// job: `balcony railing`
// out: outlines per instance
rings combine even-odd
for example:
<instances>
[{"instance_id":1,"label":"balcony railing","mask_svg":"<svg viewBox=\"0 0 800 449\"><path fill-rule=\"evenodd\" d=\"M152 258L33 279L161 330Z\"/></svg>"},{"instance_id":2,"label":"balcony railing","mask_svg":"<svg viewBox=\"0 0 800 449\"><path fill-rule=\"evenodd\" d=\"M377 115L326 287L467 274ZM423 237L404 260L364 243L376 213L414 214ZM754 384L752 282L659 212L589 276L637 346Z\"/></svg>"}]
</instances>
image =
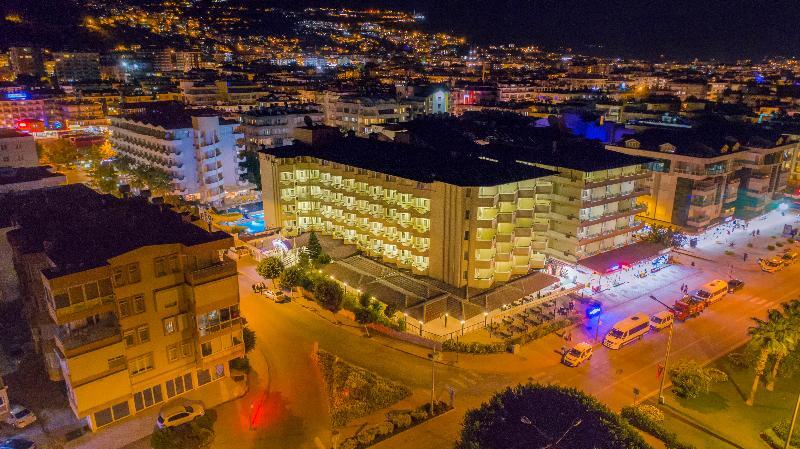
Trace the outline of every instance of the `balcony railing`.
<instances>
[{"instance_id":1,"label":"balcony railing","mask_svg":"<svg viewBox=\"0 0 800 449\"><path fill-rule=\"evenodd\" d=\"M80 314L86 312L96 313L106 309L113 308L115 301L114 294L89 300L63 307L59 307L54 309L56 321L61 322L68 321L69 317L75 314Z\"/></svg>"},{"instance_id":2,"label":"balcony railing","mask_svg":"<svg viewBox=\"0 0 800 449\"><path fill-rule=\"evenodd\" d=\"M119 324L115 316L111 315L110 317L103 320L98 323L78 329L68 329L64 327L58 327L56 342L63 354L68 357L76 355L115 343L121 340L121 336Z\"/></svg>"},{"instance_id":3,"label":"balcony railing","mask_svg":"<svg viewBox=\"0 0 800 449\"><path fill-rule=\"evenodd\" d=\"M236 262L232 260L224 260L213 265L192 271L185 272L185 281L191 285L198 285L210 282L231 276L235 276L237 273L237 269Z\"/></svg>"}]
</instances>

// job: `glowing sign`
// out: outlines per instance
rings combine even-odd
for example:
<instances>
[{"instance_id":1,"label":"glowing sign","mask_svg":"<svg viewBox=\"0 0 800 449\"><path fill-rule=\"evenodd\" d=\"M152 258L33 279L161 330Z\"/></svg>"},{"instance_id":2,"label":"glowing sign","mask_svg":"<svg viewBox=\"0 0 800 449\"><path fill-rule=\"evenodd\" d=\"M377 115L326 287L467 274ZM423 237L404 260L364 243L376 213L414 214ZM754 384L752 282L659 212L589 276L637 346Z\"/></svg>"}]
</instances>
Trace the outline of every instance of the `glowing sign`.
<instances>
[{"instance_id":1,"label":"glowing sign","mask_svg":"<svg viewBox=\"0 0 800 449\"><path fill-rule=\"evenodd\" d=\"M13 93L6 93L5 97L10 100L21 100L29 98L27 93L19 92L15 92Z\"/></svg>"}]
</instances>

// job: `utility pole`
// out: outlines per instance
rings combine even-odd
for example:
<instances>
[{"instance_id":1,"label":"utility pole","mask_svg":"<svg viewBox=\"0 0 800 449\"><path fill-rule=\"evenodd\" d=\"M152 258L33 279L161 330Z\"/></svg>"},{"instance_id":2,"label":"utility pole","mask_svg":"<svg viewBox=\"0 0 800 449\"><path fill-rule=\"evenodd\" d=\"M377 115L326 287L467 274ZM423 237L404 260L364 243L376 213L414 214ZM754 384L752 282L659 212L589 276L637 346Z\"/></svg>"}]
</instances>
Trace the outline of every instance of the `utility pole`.
<instances>
[{"instance_id":1,"label":"utility pole","mask_svg":"<svg viewBox=\"0 0 800 449\"><path fill-rule=\"evenodd\" d=\"M432 380L431 389L431 393L430 406L429 410L431 417L434 415L435 388L435 363L438 357L435 346L433 348L433 352L429 354L432 362L432 369L431 382Z\"/></svg>"},{"instance_id":2,"label":"utility pole","mask_svg":"<svg viewBox=\"0 0 800 449\"><path fill-rule=\"evenodd\" d=\"M800 394L798 394L798 398L795 407L790 424L790 426L785 444L784 449L790 449L790 444L795 426L796 421L798 413L800 409Z\"/></svg>"},{"instance_id":3,"label":"utility pole","mask_svg":"<svg viewBox=\"0 0 800 449\"><path fill-rule=\"evenodd\" d=\"M661 304L673 313L673 320L670 324L669 329L668 340L664 359L662 376L660 382L658 400L660 404L664 404L665 402L663 391L665 380L668 374L668 365L671 348L671 344L673 336L675 310L671 307L659 300L654 296L650 294L650 298Z\"/></svg>"}]
</instances>

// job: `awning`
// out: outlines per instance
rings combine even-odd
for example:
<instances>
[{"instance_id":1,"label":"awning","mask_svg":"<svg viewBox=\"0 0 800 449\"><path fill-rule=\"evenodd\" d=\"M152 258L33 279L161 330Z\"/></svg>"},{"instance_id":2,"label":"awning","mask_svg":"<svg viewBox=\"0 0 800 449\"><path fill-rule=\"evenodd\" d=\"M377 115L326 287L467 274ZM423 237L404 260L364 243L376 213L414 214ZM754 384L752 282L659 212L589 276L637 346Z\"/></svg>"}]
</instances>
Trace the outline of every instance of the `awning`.
<instances>
[{"instance_id":1,"label":"awning","mask_svg":"<svg viewBox=\"0 0 800 449\"><path fill-rule=\"evenodd\" d=\"M627 268L641 262L669 252L669 248L660 243L648 242L639 242L633 244L618 248L589 257L578 261L577 265L598 274L604 274Z\"/></svg>"}]
</instances>

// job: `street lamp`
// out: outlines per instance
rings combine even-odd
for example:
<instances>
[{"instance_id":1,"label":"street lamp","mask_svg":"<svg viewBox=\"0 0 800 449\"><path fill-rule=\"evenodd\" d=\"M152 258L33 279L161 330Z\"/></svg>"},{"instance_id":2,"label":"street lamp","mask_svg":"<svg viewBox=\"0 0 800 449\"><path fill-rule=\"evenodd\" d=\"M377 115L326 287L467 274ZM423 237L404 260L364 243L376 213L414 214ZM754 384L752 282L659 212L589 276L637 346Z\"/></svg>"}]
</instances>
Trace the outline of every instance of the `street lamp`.
<instances>
[{"instance_id":1,"label":"street lamp","mask_svg":"<svg viewBox=\"0 0 800 449\"><path fill-rule=\"evenodd\" d=\"M465 335L464 334L464 330L465 320L461 320L461 336Z\"/></svg>"},{"instance_id":2,"label":"street lamp","mask_svg":"<svg viewBox=\"0 0 800 449\"><path fill-rule=\"evenodd\" d=\"M484 314L484 327L487 327L487 324L488 312L485 311Z\"/></svg>"},{"instance_id":3,"label":"street lamp","mask_svg":"<svg viewBox=\"0 0 800 449\"><path fill-rule=\"evenodd\" d=\"M422 330L423 323L420 319L419 324L419 335L422 336L423 328Z\"/></svg>"},{"instance_id":4,"label":"street lamp","mask_svg":"<svg viewBox=\"0 0 800 449\"><path fill-rule=\"evenodd\" d=\"M445 313L444 324L445 328L447 327L447 323L449 314L447 312Z\"/></svg>"},{"instance_id":5,"label":"street lamp","mask_svg":"<svg viewBox=\"0 0 800 449\"><path fill-rule=\"evenodd\" d=\"M437 354L435 346L433 348L433 352L428 354L428 355L432 362L432 373L431 382L432 380L431 389L430 409L429 412L430 416L434 415L435 388L435 361L439 358L439 354Z\"/></svg>"},{"instance_id":6,"label":"street lamp","mask_svg":"<svg viewBox=\"0 0 800 449\"><path fill-rule=\"evenodd\" d=\"M669 357L671 349L671 344L673 336L674 323L675 309L662 302L652 295L650 295L650 298L661 304L673 313L673 321L670 323L666 351L664 359L662 376L660 380L658 400L660 404L665 404L665 399L663 395L663 390L666 376L667 378Z\"/></svg>"}]
</instances>

